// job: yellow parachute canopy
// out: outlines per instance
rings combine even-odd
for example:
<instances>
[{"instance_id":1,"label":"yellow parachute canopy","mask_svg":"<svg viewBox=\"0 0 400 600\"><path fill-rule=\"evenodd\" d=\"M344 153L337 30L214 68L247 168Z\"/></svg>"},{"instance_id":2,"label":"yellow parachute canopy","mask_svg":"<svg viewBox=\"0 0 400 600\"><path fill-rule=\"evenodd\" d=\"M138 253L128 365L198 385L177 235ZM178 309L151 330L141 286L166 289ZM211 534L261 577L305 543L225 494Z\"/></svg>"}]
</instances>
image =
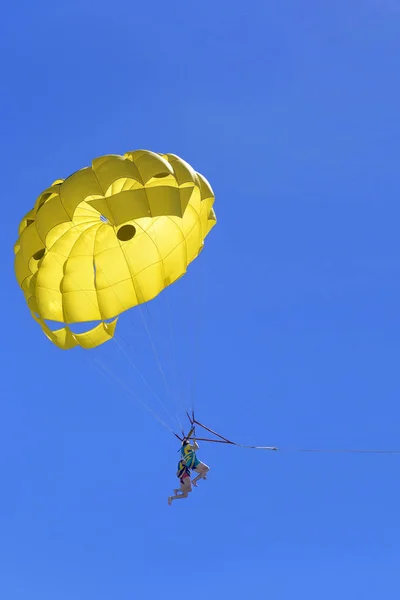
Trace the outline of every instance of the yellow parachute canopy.
<instances>
[{"instance_id":1,"label":"yellow parachute canopy","mask_svg":"<svg viewBox=\"0 0 400 600\"><path fill-rule=\"evenodd\" d=\"M15 273L33 318L38 322L49 339L60 348L67 349L77 346L92 349L113 337L119 314L139 304L149 301L184 274L188 266L202 250L205 238L216 222L213 206L214 194L207 180L183 160L172 154L159 154L144 150L138 150L122 155L106 155L93 160L92 165L76 172L65 180L57 180L37 198L34 208L21 220L18 240L15 245ZM74 333L67 324L100 322L83 333ZM52 331L45 321L55 321L62 324L61 328Z\"/></svg>"}]
</instances>

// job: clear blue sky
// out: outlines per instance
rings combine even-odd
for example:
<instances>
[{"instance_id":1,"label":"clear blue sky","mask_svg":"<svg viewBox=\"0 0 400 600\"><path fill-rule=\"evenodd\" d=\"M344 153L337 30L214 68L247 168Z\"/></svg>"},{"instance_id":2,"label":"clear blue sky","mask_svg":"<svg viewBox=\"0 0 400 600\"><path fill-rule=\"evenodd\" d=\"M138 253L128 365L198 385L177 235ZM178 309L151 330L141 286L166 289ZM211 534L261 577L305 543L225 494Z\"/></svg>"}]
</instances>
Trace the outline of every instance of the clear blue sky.
<instances>
[{"instance_id":1,"label":"clear blue sky","mask_svg":"<svg viewBox=\"0 0 400 600\"><path fill-rule=\"evenodd\" d=\"M0 597L6 600L78 600L208 598L295 600L398 599L400 586L399 456L287 452L275 453L204 444L198 454L213 470L188 500L167 506L167 497L176 483L177 441L117 385L103 378L85 352L61 352L50 344L30 317L13 273L13 247L20 219L47 185L86 165L96 156L142 148L181 155L208 178L215 191L218 226L212 231L200 260L168 295L177 350L175 368L168 354L162 310L167 297L151 304L147 315L175 399L190 374L195 374L198 418L222 433L246 444L274 444L283 448L400 448L400 381L399 108L400 8L395 0L197 2L22 1L2 8L1 62L2 280L0 298L2 315L0 445ZM172 409L147 339L134 315L122 319L118 330L123 347ZM142 384L113 341L96 353L133 391ZM201 331L197 358L193 331Z\"/></svg>"}]
</instances>

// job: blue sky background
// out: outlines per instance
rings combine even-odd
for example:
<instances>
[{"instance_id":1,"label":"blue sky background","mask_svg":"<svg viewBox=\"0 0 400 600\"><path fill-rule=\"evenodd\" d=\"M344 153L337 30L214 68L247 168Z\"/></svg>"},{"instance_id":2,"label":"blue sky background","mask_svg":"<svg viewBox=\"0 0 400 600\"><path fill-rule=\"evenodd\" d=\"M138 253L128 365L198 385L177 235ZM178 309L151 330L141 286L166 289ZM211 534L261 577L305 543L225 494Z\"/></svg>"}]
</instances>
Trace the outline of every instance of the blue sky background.
<instances>
[{"instance_id":1,"label":"blue sky background","mask_svg":"<svg viewBox=\"0 0 400 600\"><path fill-rule=\"evenodd\" d=\"M69 1L32 3L25 0L2 9L1 145L3 226L0 240L3 272L0 296L2 319L0 445L0 596L7 600L174 599L186 593L192 599L396 599L400 596L399 456L286 452L272 453L204 443L198 456L212 467L209 478L187 500L167 506L167 497L176 483L177 441L116 384L102 377L92 359L95 355L132 390L152 402L134 370L113 341L93 353L60 351L49 343L29 315L13 273L13 251L19 220L53 179L65 177L100 155L142 148L181 155L210 180L215 192L218 224L207 240L205 251L180 282L167 294L150 305L146 317L169 381L169 399L138 313L123 316L117 330L120 344L172 410L194 376L198 418L224 434L246 444L275 444L282 448L400 448L399 367L400 334L399 155L400 129L400 5L394 0L195 2ZM165 320L171 313L177 358L172 361Z\"/></svg>"}]
</instances>

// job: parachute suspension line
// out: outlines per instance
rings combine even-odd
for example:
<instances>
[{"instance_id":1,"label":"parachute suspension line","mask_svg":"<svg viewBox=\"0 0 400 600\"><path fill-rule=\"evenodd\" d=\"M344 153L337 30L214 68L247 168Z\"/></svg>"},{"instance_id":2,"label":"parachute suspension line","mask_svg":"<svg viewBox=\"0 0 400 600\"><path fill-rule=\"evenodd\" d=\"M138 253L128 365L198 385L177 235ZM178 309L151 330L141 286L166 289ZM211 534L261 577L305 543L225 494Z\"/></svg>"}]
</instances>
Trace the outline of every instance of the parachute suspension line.
<instances>
[{"instance_id":1,"label":"parachute suspension line","mask_svg":"<svg viewBox=\"0 0 400 600\"><path fill-rule=\"evenodd\" d=\"M145 328L161 375L164 382L167 394L171 398L171 394L167 379L157 352L151 332L143 312L142 304L139 304L138 307L140 311L141 317ZM151 391L170 418L177 423L183 434L183 428L178 416L173 417L159 397L150 386L136 365L131 360L128 355L119 344L114 335L113 338L120 350ZM101 267L95 267L100 271L113 291L114 294L119 303L124 307L124 311L129 314L130 311L124 305L124 303L110 282L106 274ZM76 280L75 276L71 276L78 289L83 292L90 302L97 308L96 304L86 290L84 290ZM91 249L86 240L83 240L85 245L90 252ZM56 257L57 262L63 267L65 265ZM79 225L74 225L71 229L78 229ZM125 257L126 258L123 246L121 244L121 249ZM171 321L172 322L169 302L168 304ZM150 315L149 307L145 305L149 315ZM156 238L156 232L153 221L152 227L153 226ZM63 304L59 301L61 309Z\"/></svg>"},{"instance_id":2,"label":"parachute suspension line","mask_svg":"<svg viewBox=\"0 0 400 600\"><path fill-rule=\"evenodd\" d=\"M165 386L166 390L168 396L171 397L171 394L167 379L158 354L154 342L152 335L143 313L142 306L138 305L143 323L151 345L152 349L157 365ZM177 423L182 431L182 427L178 417L176 417Z\"/></svg>"},{"instance_id":3,"label":"parachute suspension line","mask_svg":"<svg viewBox=\"0 0 400 600\"><path fill-rule=\"evenodd\" d=\"M193 412L196 407L197 393L198 377L200 366L200 351L201 333L203 329L204 313L203 303L205 303L205 291L206 287L205 282L206 275L205 266L200 258L201 251L200 251L195 262L199 272L198 275L196 287L198 287L198 292L196 295L198 305L196 313L197 317L195 324L194 341L194 355L192 376L189 382L189 409ZM200 234L204 242L203 232L201 228Z\"/></svg>"},{"instance_id":4,"label":"parachute suspension line","mask_svg":"<svg viewBox=\"0 0 400 600\"><path fill-rule=\"evenodd\" d=\"M182 427L177 417L174 418L160 398L152 388L143 375L140 370L133 362L126 351L123 349L114 335L112 338L129 363L139 375L144 383L145 383L153 395L157 400L171 420L177 423L182 431ZM143 313L143 305L138 303L137 307L140 311L141 317L151 344L156 360L158 366L166 387L167 393L170 396L169 388L165 374L162 368L161 362L158 357L150 331ZM109 286L113 291L116 298L123 307L125 305L109 281L106 275L101 268L100 269L109 285ZM120 244L121 249L128 265L128 261L123 246ZM124 307L124 311L130 316L130 310ZM150 315L150 312L146 302L144 305Z\"/></svg>"},{"instance_id":5,"label":"parachute suspension line","mask_svg":"<svg viewBox=\"0 0 400 600\"><path fill-rule=\"evenodd\" d=\"M176 392L172 390L173 399L177 408L176 417L177 422L183 434L183 428L179 418L179 411L184 409L184 403L183 394L180 390L180 383L181 379L177 363L177 359L175 341L173 330L172 312L169 300L168 290L164 289L164 294L159 295L165 297L167 308L169 324L169 332L171 349L170 353L172 357ZM162 219L169 218L165 216L160 216L156 219L153 219L151 226L154 234L155 244L161 263L163 264L162 257L159 247L156 224L158 222ZM164 274L164 280L165 278L165 271L163 266ZM150 310L148 306L147 308L150 315Z\"/></svg>"},{"instance_id":6,"label":"parachute suspension line","mask_svg":"<svg viewBox=\"0 0 400 600\"><path fill-rule=\"evenodd\" d=\"M142 301L137 306L140 312L142 321L144 325L147 334L156 360L157 365L164 383L168 397L171 398L171 394L167 379L159 357L148 325L144 316L142 307L143 299L143 295L141 291L139 285L139 290ZM124 248L122 244L120 244L120 247L129 269L129 262L126 255ZM176 414L175 420L179 427L182 429L178 416ZM162 259L160 253L156 244L155 245L158 253L161 261ZM146 230L142 231L147 234L150 239L154 243L151 237ZM171 416L172 420L174 418ZM154 228L154 222L153 225Z\"/></svg>"},{"instance_id":7,"label":"parachute suspension line","mask_svg":"<svg viewBox=\"0 0 400 600\"><path fill-rule=\"evenodd\" d=\"M175 339L173 327L173 321L171 308L169 298L168 291L167 289L165 294L167 306L169 321L169 330L171 342L173 363L174 365L175 376L177 391L177 395L178 407L184 414L185 410L184 392L181 388L180 381L181 383L181 375L178 364ZM179 420L178 414L177 417L181 431L183 432L183 428Z\"/></svg>"},{"instance_id":8,"label":"parachute suspension line","mask_svg":"<svg viewBox=\"0 0 400 600\"><path fill-rule=\"evenodd\" d=\"M123 349L114 335L112 339L113 339L120 350L124 355L130 364L139 375L167 413L170 419L174 422L174 419L161 400L151 387L138 368L132 361L127 353ZM142 400L137 397L130 391L129 394L142 404L146 409L152 413L154 417L158 420L173 433L172 428L165 424L159 416ZM120 383L120 385L128 390L129 388L114 375L111 372L107 367L98 361L104 370L108 372L110 378L114 378L114 380ZM85 295L92 304L97 308L96 304L88 293L79 284L73 276L72 277L71 277L77 286ZM113 291L116 298L121 304L123 306L124 304L113 287L110 283L103 269L99 268L109 285ZM57 262L63 267L63 263L56 257ZM62 303L58 300L61 310L63 310ZM90 249L86 241L84 241L85 246ZM76 229L78 226L74 226Z\"/></svg>"},{"instance_id":9,"label":"parachute suspension line","mask_svg":"<svg viewBox=\"0 0 400 600\"><path fill-rule=\"evenodd\" d=\"M175 436L179 437L168 424L164 422L154 410L145 403L142 399L135 395L125 383L120 379L113 374L101 361L97 359L92 359L93 362L100 366L101 370L100 371L103 375L107 374L108 378L112 380L115 383L121 386L129 397L135 401L141 404L159 423L168 430Z\"/></svg>"},{"instance_id":10,"label":"parachute suspension line","mask_svg":"<svg viewBox=\"0 0 400 600\"><path fill-rule=\"evenodd\" d=\"M158 394L155 392L134 362L133 362L128 354L121 345L114 334L113 340L121 352L134 370L135 370L147 387L171 420L174 421L174 418L170 412L162 401Z\"/></svg>"}]
</instances>

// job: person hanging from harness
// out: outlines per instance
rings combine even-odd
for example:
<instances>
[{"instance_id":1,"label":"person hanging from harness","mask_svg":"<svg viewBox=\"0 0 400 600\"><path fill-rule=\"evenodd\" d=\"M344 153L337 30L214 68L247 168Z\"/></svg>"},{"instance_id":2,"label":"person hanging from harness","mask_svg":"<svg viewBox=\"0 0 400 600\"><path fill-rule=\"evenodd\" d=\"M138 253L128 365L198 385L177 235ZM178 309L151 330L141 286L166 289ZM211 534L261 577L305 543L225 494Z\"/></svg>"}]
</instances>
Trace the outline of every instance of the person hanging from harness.
<instances>
[{"instance_id":1,"label":"person hanging from harness","mask_svg":"<svg viewBox=\"0 0 400 600\"><path fill-rule=\"evenodd\" d=\"M187 436L183 437L181 448L180 450L182 458L189 469L199 474L192 480L192 484L197 488L197 481L200 479L207 479L207 474L210 469L207 465L199 460L196 455L196 451L200 448L195 438L193 438L193 445L190 441L190 437L194 432L193 427Z\"/></svg>"},{"instance_id":2,"label":"person hanging from harness","mask_svg":"<svg viewBox=\"0 0 400 600\"><path fill-rule=\"evenodd\" d=\"M189 468L186 464L184 459L181 459L178 464L177 476L180 481L180 489L174 489L174 495L168 498L168 504L171 505L173 500L187 498L192 489L190 474L191 472Z\"/></svg>"}]
</instances>

